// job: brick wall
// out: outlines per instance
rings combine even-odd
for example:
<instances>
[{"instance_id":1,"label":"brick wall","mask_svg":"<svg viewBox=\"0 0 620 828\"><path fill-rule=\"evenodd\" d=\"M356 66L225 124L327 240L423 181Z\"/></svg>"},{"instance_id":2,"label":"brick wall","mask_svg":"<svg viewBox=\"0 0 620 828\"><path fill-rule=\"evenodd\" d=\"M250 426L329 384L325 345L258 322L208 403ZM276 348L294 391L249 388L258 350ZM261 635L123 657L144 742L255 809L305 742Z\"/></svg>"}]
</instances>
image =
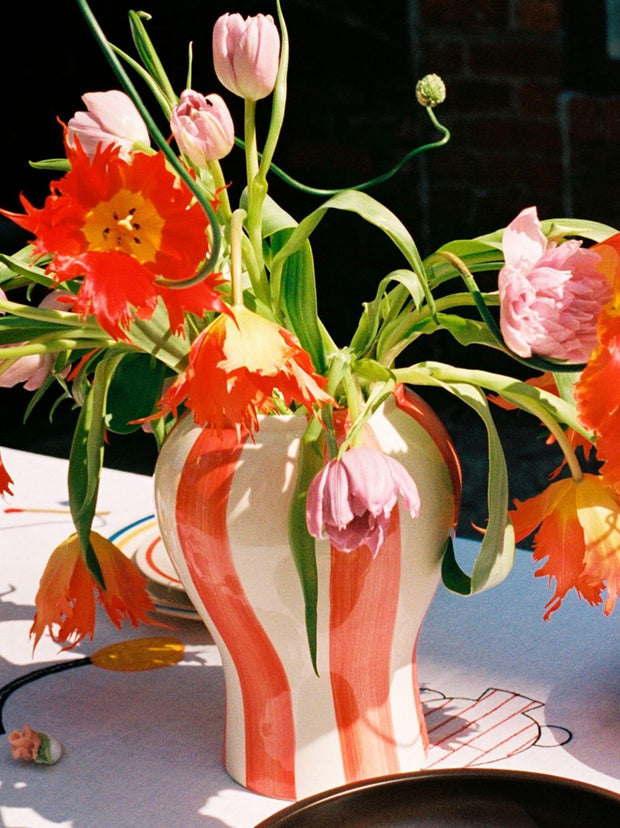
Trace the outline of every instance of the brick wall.
<instances>
[{"instance_id":1,"label":"brick wall","mask_svg":"<svg viewBox=\"0 0 620 828\"><path fill-rule=\"evenodd\" d=\"M603 92L573 91L567 78L580 75L574 64L584 56L568 50L570 25L588 25L588 19L576 21L571 3L558 0L469 0L464 4L447 0L410 0L418 70L438 72L447 84L448 98L438 113L452 132L453 140L446 150L425 158L423 166L427 197L427 230L431 245L455 235L470 236L505 224L523 207L536 203L540 216L578 215L620 225L619 193L620 87ZM593 17L600 16L603 0L585 4Z\"/></svg>"}]
</instances>

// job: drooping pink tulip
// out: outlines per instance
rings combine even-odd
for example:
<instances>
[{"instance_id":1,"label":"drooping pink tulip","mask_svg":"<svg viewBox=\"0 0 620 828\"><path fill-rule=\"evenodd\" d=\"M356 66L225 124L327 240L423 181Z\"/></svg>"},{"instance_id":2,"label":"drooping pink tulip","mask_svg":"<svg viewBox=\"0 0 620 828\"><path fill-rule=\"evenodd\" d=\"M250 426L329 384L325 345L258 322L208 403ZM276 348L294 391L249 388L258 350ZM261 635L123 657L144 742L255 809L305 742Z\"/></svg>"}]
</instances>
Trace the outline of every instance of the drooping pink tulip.
<instances>
[{"instance_id":1,"label":"drooping pink tulip","mask_svg":"<svg viewBox=\"0 0 620 828\"><path fill-rule=\"evenodd\" d=\"M82 99L88 111L77 111L67 124L67 140L70 146L75 148L77 139L88 156L92 159L98 146L105 147L113 143L121 147L121 156L128 158L135 147L148 147L150 143L147 127L130 97L120 90L111 90L103 92L94 92L83 94Z\"/></svg>"},{"instance_id":2,"label":"drooping pink tulip","mask_svg":"<svg viewBox=\"0 0 620 828\"><path fill-rule=\"evenodd\" d=\"M349 552L365 544L375 557L386 537L392 511L400 493L405 507L414 518L419 515L420 501L416 484L401 463L377 450L364 447L354 447L345 452L341 458L336 458L327 463L311 482L307 497L306 518L308 529L311 535L318 538L327 535L334 546L342 551Z\"/></svg>"},{"instance_id":3,"label":"drooping pink tulip","mask_svg":"<svg viewBox=\"0 0 620 828\"><path fill-rule=\"evenodd\" d=\"M214 94L206 96L187 88L180 96L180 103L173 108L170 122L172 132L180 150L199 168L205 168L208 162L221 159L231 151L234 143L234 125L228 108L221 96Z\"/></svg>"},{"instance_id":4,"label":"drooping pink tulip","mask_svg":"<svg viewBox=\"0 0 620 828\"><path fill-rule=\"evenodd\" d=\"M579 240L569 240L559 245L548 241L542 231L535 206L523 210L504 231L502 243L505 263L500 272L498 282L501 312L500 323L502 333L507 346L518 355L524 357L539 355L577 363L586 362L597 343L596 323L603 306L611 298L611 285L599 268L601 258L593 251L582 248Z\"/></svg>"},{"instance_id":5,"label":"drooping pink tulip","mask_svg":"<svg viewBox=\"0 0 620 828\"><path fill-rule=\"evenodd\" d=\"M259 100L269 95L274 89L279 64L280 36L272 16L261 14L244 19L241 14L223 14L215 23L212 40L214 65L217 76L223 86L235 94L247 100Z\"/></svg>"}]
</instances>

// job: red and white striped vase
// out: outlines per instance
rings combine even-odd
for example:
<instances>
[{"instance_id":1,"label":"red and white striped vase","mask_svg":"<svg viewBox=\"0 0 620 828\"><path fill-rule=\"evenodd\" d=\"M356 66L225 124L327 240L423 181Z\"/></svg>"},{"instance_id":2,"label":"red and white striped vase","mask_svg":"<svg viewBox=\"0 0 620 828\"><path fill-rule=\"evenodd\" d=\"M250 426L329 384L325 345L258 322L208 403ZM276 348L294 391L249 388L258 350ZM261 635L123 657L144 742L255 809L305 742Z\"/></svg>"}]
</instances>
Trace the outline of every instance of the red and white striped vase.
<instances>
[{"instance_id":1,"label":"red and white striped vase","mask_svg":"<svg viewBox=\"0 0 620 828\"><path fill-rule=\"evenodd\" d=\"M317 541L318 591L317 676L309 656L302 591L288 541L288 511L296 473L296 458L306 421L300 416L263 416L255 439L239 440L233 428L219 435L198 428L188 416L179 421L162 448L155 473L157 517L164 544L187 591L218 646L224 669L226 696L224 759L229 774L242 785L263 795L293 800L355 780L415 770L424 766L427 741L416 676L416 643L422 621L439 581L442 549L457 514L460 491L460 469L447 433L428 405L402 386L369 421L375 440L384 452L398 459L415 479L421 498L420 518L413 520L404 509L394 508L388 537L374 560L365 546L347 554L331 548L328 541Z\"/></svg>"}]
</instances>

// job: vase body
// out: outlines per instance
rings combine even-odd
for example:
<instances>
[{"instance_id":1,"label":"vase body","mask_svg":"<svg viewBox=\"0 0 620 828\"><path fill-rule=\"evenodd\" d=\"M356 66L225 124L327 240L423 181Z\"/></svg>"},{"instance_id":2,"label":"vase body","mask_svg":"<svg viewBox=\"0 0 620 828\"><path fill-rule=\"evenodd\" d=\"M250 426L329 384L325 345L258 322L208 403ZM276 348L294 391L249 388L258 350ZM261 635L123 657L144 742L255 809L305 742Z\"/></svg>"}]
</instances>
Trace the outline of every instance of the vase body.
<instances>
[{"instance_id":1,"label":"vase body","mask_svg":"<svg viewBox=\"0 0 620 828\"><path fill-rule=\"evenodd\" d=\"M256 437L240 442L234 429L218 434L197 428L189 416L181 419L163 446L155 472L156 511L163 541L188 594L214 638L222 658L226 686L225 763L230 776L249 789L268 796L295 800L350 781L419 769L424 765L427 742L417 684L415 651L419 628L439 581L442 550L458 509L460 473L447 433L425 403L402 387L369 421L372 442L405 465L418 486L421 500L420 516L415 520L396 505L387 537L375 559L365 546L347 554L331 548L329 540L316 542L318 586L317 676L309 653L302 588L288 542L288 512L296 475L296 459L306 422L300 415L262 417Z\"/></svg>"}]
</instances>

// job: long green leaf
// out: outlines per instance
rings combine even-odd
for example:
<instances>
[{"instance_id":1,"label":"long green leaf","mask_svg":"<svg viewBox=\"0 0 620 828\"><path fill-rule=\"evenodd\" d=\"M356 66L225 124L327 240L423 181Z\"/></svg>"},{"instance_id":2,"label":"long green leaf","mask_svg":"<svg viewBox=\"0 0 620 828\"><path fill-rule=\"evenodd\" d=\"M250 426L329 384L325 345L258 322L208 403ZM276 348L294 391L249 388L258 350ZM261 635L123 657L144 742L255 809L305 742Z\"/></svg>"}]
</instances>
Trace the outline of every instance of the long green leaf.
<instances>
[{"instance_id":1,"label":"long green leaf","mask_svg":"<svg viewBox=\"0 0 620 828\"><path fill-rule=\"evenodd\" d=\"M488 483L487 487L488 521L478 554L474 562L471 575L467 575L459 566L451 549L447 548L442 567L442 577L447 588L460 594L469 595L491 588L506 578L514 562L515 546L514 531L508 516L509 497L507 468L501 442L495 426L485 394L477 386L461 382L445 382L416 367L394 370L398 381L429 385L445 389L466 403L481 417L487 432L488 458Z\"/></svg>"},{"instance_id":2,"label":"long green leaf","mask_svg":"<svg viewBox=\"0 0 620 828\"><path fill-rule=\"evenodd\" d=\"M301 441L297 469L297 477L288 516L289 542L299 577L304 598L307 639L313 667L318 676L317 655L317 618L318 596L318 578L314 538L308 533L305 515L307 492L313 478L320 470L323 464L323 460L319 446L321 441L310 440L305 437ZM311 430L315 424L310 424Z\"/></svg>"},{"instance_id":3,"label":"long green leaf","mask_svg":"<svg viewBox=\"0 0 620 828\"><path fill-rule=\"evenodd\" d=\"M344 191L331 198L303 219L291 234L286 243L272 261L272 287L275 304L279 301L280 286L278 272L282 269L287 258L301 248L330 209L336 209L356 213L366 221L382 230L394 243L403 255L420 281L420 287L431 306L434 302L428 291L423 264L414 241L404 224L386 207L366 193L357 191Z\"/></svg>"},{"instance_id":4,"label":"long green leaf","mask_svg":"<svg viewBox=\"0 0 620 828\"><path fill-rule=\"evenodd\" d=\"M301 344L310 355L315 369L322 374L327 373L327 361L319 323L313 254L309 242L306 242L286 260L282 273L281 295L281 304L285 314L285 325L295 333ZM276 234L272 240L272 250L277 249L278 242L284 240L291 230Z\"/></svg>"},{"instance_id":5,"label":"long green leaf","mask_svg":"<svg viewBox=\"0 0 620 828\"><path fill-rule=\"evenodd\" d=\"M105 589L105 584L99 563L90 541L91 530L96 508L100 477L103 461L107 394L114 373L125 352L116 353L110 352L98 363L93 379L93 383L81 409L74 433L70 454L68 480L70 510L80 543L86 565L100 585Z\"/></svg>"},{"instance_id":6,"label":"long green leaf","mask_svg":"<svg viewBox=\"0 0 620 828\"><path fill-rule=\"evenodd\" d=\"M166 371L164 364L147 354L131 353L125 356L116 369L110 383L107 401L107 426L110 431L121 434L132 433L141 427L140 423L135 421L151 415L159 398Z\"/></svg>"}]
</instances>

